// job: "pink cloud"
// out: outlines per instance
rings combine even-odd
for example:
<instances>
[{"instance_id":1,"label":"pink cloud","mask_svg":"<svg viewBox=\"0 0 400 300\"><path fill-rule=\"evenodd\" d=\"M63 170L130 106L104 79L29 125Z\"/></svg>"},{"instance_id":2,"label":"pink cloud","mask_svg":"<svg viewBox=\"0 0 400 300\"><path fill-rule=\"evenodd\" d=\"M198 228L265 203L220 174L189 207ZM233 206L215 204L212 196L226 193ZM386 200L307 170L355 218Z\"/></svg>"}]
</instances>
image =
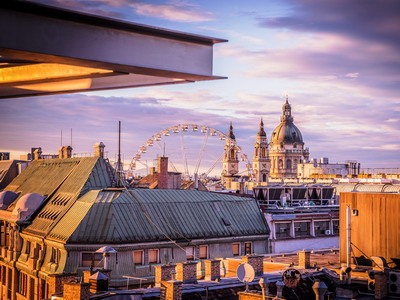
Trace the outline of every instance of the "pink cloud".
<instances>
[{"instance_id":1,"label":"pink cloud","mask_svg":"<svg viewBox=\"0 0 400 300\"><path fill-rule=\"evenodd\" d=\"M201 22L213 20L213 14L210 12L201 10L196 6L187 3L177 2L178 3L162 4L158 5L142 3L135 3L131 5L135 10L137 14L155 17L173 21L186 22Z\"/></svg>"}]
</instances>

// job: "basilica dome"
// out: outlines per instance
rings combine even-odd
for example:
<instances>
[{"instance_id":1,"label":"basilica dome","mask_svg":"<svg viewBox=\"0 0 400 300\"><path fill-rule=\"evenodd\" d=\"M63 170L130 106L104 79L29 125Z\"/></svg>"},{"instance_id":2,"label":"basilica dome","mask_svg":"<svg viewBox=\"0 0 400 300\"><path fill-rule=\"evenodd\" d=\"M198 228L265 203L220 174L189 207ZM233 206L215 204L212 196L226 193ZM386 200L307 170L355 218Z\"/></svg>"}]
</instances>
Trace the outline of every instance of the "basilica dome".
<instances>
[{"instance_id":1,"label":"basilica dome","mask_svg":"<svg viewBox=\"0 0 400 300\"><path fill-rule=\"evenodd\" d=\"M282 108L282 112L281 121L279 125L275 128L271 135L271 145L288 144L303 144L303 140L302 135L299 129L295 126L293 122L293 118L291 114L291 107L287 99Z\"/></svg>"},{"instance_id":2,"label":"basilica dome","mask_svg":"<svg viewBox=\"0 0 400 300\"><path fill-rule=\"evenodd\" d=\"M289 144L303 144L303 141L301 133L299 129L292 123L280 123L274 130L271 136L271 143L274 144L282 144L280 143Z\"/></svg>"}]
</instances>

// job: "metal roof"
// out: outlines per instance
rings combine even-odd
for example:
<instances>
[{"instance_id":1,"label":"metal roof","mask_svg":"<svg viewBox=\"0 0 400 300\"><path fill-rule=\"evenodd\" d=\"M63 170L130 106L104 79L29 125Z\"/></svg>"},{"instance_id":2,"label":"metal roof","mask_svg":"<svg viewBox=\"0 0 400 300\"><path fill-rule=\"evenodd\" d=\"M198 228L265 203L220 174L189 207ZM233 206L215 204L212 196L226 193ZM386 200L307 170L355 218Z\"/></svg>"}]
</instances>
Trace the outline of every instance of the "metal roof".
<instances>
[{"instance_id":1,"label":"metal roof","mask_svg":"<svg viewBox=\"0 0 400 300\"><path fill-rule=\"evenodd\" d=\"M147 190L139 189L133 190L113 191L109 190L97 191L91 191L76 202L49 234L49 238L55 239L68 243L130 243L171 240L185 242L195 239L208 237L213 238L235 236L266 235L270 233L264 218L255 200L251 198L244 198L231 195L192 190ZM71 228L75 229L71 233Z\"/></svg>"},{"instance_id":2,"label":"metal roof","mask_svg":"<svg viewBox=\"0 0 400 300\"><path fill-rule=\"evenodd\" d=\"M79 196L90 189L103 188L111 185L112 179L110 174L108 174L105 160L98 157L87 157L83 158L51 159L34 161L4 189L16 192L20 192L20 196L30 193L36 193L42 195L47 195L44 206L37 213L31 224L25 230L32 233L40 235L45 235L61 218ZM18 199L7 209L12 210Z\"/></svg>"}]
</instances>

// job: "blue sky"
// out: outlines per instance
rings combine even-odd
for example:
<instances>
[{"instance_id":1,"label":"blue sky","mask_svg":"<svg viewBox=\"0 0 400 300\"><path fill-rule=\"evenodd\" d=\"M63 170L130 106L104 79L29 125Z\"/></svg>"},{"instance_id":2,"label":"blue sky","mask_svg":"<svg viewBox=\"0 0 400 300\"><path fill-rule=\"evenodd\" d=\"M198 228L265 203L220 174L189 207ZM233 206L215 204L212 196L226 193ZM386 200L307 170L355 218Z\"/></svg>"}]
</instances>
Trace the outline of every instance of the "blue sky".
<instances>
[{"instance_id":1,"label":"blue sky","mask_svg":"<svg viewBox=\"0 0 400 300\"><path fill-rule=\"evenodd\" d=\"M329 157L331 162L343 162L350 159L359 161L365 167L400 167L400 54L400 2L395 0L377 1L363 0L343 1L297 0L261 1L134 1L130 0L60 1L34 1L143 24L202 35L228 39L228 43L214 45L214 75L228 76L228 79L180 85L116 90L102 92L0 100L0 150L13 152L15 157L33 147L41 146L44 153L55 153L60 145L60 133L63 129L64 144L69 143L72 127L74 152L91 152L94 142L103 141L111 159L117 151L118 120L122 121L122 152L125 160L129 162L141 145L155 133L173 125L185 123L204 124L226 132L232 120L236 137L244 152L251 158L253 154L253 146L261 116L264 121L268 138L278 124L285 95L289 97L295 122L303 134L305 145L310 148L311 157ZM179 142L165 138L167 156ZM152 160L159 152L148 152L146 159ZM210 145L206 155L213 156L216 149ZM188 138L187 149L200 142L190 144ZM214 142L222 149L223 143Z\"/></svg>"}]
</instances>

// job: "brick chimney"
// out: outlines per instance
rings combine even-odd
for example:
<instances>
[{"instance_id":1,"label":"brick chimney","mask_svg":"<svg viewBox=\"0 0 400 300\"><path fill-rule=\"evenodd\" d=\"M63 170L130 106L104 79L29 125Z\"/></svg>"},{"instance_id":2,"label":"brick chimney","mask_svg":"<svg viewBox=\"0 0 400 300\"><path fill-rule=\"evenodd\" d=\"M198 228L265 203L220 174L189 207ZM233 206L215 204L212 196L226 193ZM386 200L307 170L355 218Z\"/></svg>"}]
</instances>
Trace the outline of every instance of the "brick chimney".
<instances>
[{"instance_id":1,"label":"brick chimney","mask_svg":"<svg viewBox=\"0 0 400 300\"><path fill-rule=\"evenodd\" d=\"M97 143L93 146L94 150L94 155L95 157L99 157L104 158L104 150L105 146L103 142L99 142Z\"/></svg>"},{"instance_id":2,"label":"brick chimney","mask_svg":"<svg viewBox=\"0 0 400 300\"><path fill-rule=\"evenodd\" d=\"M204 261L205 265L205 280L208 281L220 281L221 276L220 275L220 260L212 259L208 260L206 260Z\"/></svg>"},{"instance_id":3,"label":"brick chimney","mask_svg":"<svg viewBox=\"0 0 400 300\"><path fill-rule=\"evenodd\" d=\"M172 264L167 264L169 265L159 265L155 266L155 286L157 287L161 286L161 282L163 281L167 281L172 279L172 273L175 273L175 269L176 265Z\"/></svg>"},{"instance_id":4,"label":"brick chimney","mask_svg":"<svg viewBox=\"0 0 400 300\"><path fill-rule=\"evenodd\" d=\"M158 189L168 189L168 157L164 157L164 156L158 158Z\"/></svg>"},{"instance_id":5,"label":"brick chimney","mask_svg":"<svg viewBox=\"0 0 400 300\"><path fill-rule=\"evenodd\" d=\"M64 300L74 300L78 299L83 300L89 300L90 296L90 285L89 283L69 282L64 284L64 288L63 297Z\"/></svg>"},{"instance_id":6,"label":"brick chimney","mask_svg":"<svg viewBox=\"0 0 400 300\"><path fill-rule=\"evenodd\" d=\"M263 275L263 256L261 255L247 255L242 257L242 262L250 264L253 268L256 276L260 276Z\"/></svg>"},{"instance_id":7,"label":"brick chimney","mask_svg":"<svg viewBox=\"0 0 400 300\"><path fill-rule=\"evenodd\" d=\"M72 147L70 146L63 146L61 147L60 147L58 151L59 157L60 159L71 158L72 156Z\"/></svg>"},{"instance_id":8,"label":"brick chimney","mask_svg":"<svg viewBox=\"0 0 400 300\"><path fill-rule=\"evenodd\" d=\"M190 262L178 263L176 265L176 279L183 282L184 283L197 283L197 262L193 262L189 261Z\"/></svg>"},{"instance_id":9,"label":"brick chimney","mask_svg":"<svg viewBox=\"0 0 400 300\"><path fill-rule=\"evenodd\" d=\"M37 160L41 159L42 150L39 146L39 148L36 148L33 152L33 160Z\"/></svg>"},{"instance_id":10,"label":"brick chimney","mask_svg":"<svg viewBox=\"0 0 400 300\"><path fill-rule=\"evenodd\" d=\"M170 281L162 281L161 286L160 296L160 300L181 300L182 298L182 281L172 280L168 280Z\"/></svg>"},{"instance_id":11,"label":"brick chimney","mask_svg":"<svg viewBox=\"0 0 400 300\"><path fill-rule=\"evenodd\" d=\"M300 268L305 269L310 268L310 255L311 257L310 251L307 251L303 250L298 252L298 259L299 263L298 264Z\"/></svg>"}]
</instances>

